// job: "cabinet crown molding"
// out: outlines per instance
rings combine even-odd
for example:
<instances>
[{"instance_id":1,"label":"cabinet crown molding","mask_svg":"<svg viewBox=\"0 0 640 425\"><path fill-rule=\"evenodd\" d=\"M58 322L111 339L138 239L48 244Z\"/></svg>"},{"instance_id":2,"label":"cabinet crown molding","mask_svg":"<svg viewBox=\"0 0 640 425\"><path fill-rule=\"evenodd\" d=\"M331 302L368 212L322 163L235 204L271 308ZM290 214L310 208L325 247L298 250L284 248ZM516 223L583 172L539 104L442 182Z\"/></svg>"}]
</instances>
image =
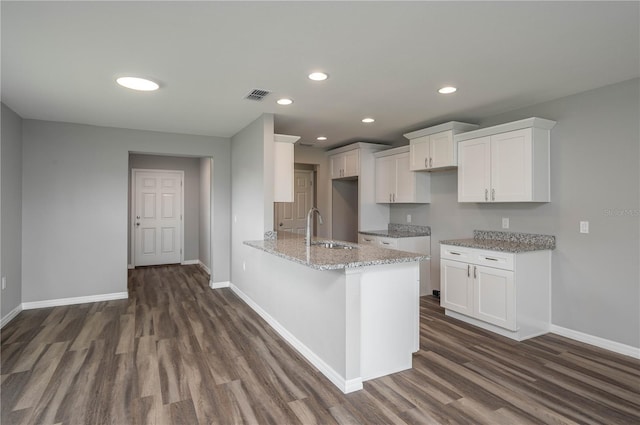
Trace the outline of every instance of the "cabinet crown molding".
<instances>
[{"instance_id":1,"label":"cabinet crown molding","mask_svg":"<svg viewBox=\"0 0 640 425\"><path fill-rule=\"evenodd\" d=\"M325 152L328 156L332 155L346 152L357 149L366 149L374 151L385 149L391 147L388 145L372 143L361 142L357 142L348 145L332 149Z\"/></svg>"},{"instance_id":2,"label":"cabinet crown molding","mask_svg":"<svg viewBox=\"0 0 640 425\"><path fill-rule=\"evenodd\" d=\"M280 143L292 143L292 144L296 142L301 138L300 136L296 136L279 134L274 134L274 141Z\"/></svg>"},{"instance_id":3,"label":"cabinet crown molding","mask_svg":"<svg viewBox=\"0 0 640 425\"><path fill-rule=\"evenodd\" d=\"M409 145L405 145L407 146L395 147L397 148L388 149L380 151L374 153L374 157L378 158L397 154L406 153L410 151L410 149Z\"/></svg>"},{"instance_id":4,"label":"cabinet crown molding","mask_svg":"<svg viewBox=\"0 0 640 425\"><path fill-rule=\"evenodd\" d=\"M438 133L451 130L455 134L469 131L477 129L479 127L478 125L455 121L451 121L439 125L433 126L426 128L403 134L404 137L410 140L420 137Z\"/></svg>"},{"instance_id":5,"label":"cabinet crown molding","mask_svg":"<svg viewBox=\"0 0 640 425\"><path fill-rule=\"evenodd\" d=\"M535 117L525 119L475 130L454 135L454 142L460 142L466 140L482 137L528 128L538 128L544 130L550 130L555 126L556 121Z\"/></svg>"}]
</instances>

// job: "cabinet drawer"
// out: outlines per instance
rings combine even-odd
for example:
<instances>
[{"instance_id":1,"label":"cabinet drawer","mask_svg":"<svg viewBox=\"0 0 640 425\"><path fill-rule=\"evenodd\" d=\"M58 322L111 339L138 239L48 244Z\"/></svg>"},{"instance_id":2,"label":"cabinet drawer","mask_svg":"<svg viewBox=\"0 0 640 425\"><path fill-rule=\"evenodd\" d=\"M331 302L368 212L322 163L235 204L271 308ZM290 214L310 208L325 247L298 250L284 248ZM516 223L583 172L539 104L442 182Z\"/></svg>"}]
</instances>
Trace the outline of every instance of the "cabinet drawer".
<instances>
[{"instance_id":1,"label":"cabinet drawer","mask_svg":"<svg viewBox=\"0 0 640 425\"><path fill-rule=\"evenodd\" d=\"M384 248L393 249L398 249L398 239L396 238L379 238L378 241L380 246Z\"/></svg>"},{"instance_id":2,"label":"cabinet drawer","mask_svg":"<svg viewBox=\"0 0 640 425\"><path fill-rule=\"evenodd\" d=\"M474 258L472 250L468 248L448 245L441 245L441 259L448 259L456 261L473 262Z\"/></svg>"},{"instance_id":3,"label":"cabinet drawer","mask_svg":"<svg viewBox=\"0 0 640 425\"><path fill-rule=\"evenodd\" d=\"M441 245L441 259L450 259L450 260L467 262L472 264L479 265L506 270L514 270L514 254L497 251L493 251L448 245Z\"/></svg>"},{"instance_id":4,"label":"cabinet drawer","mask_svg":"<svg viewBox=\"0 0 640 425\"><path fill-rule=\"evenodd\" d=\"M378 239L376 236L359 234L358 243L364 245L377 245L378 243Z\"/></svg>"},{"instance_id":5,"label":"cabinet drawer","mask_svg":"<svg viewBox=\"0 0 640 425\"><path fill-rule=\"evenodd\" d=\"M514 270L514 254L494 251L485 251L479 250L477 253L475 263L489 267L506 270Z\"/></svg>"}]
</instances>

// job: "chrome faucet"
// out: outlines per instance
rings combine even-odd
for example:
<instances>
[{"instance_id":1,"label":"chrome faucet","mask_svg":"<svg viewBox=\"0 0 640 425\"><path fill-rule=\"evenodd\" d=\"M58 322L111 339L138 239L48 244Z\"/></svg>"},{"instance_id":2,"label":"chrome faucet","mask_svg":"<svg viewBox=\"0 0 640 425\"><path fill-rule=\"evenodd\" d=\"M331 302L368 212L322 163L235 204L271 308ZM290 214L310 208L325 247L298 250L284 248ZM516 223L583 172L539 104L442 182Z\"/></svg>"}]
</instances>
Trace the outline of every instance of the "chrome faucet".
<instances>
[{"instance_id":1,"label":"chrome faucet","mask_svg":"<svg viewBox=\"0 0 640 425\"><path fill-rule=\"evenodd\" d=\"M318 215L319 222L322 226L323 220L319 210L317 208L313 207L308 211L306 225L306 236L305 243L308 248L311 244L311 218L312 216L315 211Z\"/></svg>"}]
</instances>

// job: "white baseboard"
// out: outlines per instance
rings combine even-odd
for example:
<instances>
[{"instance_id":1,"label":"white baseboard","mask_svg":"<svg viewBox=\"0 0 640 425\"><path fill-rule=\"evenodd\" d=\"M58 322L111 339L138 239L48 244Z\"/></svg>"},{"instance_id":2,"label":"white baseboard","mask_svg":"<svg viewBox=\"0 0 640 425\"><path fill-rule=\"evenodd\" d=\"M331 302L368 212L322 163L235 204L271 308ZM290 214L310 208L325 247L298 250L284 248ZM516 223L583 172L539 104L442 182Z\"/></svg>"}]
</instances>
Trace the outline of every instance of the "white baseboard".
<instances>
[{"instance_id":1,"label":"white baseboard","mask_svg":"<svg viewBox=\"0 0 640 425\"><path fill-rule=\"evenodd\" d=\"M363 382L361 378L346 380L337 372L286 329L268 313L258 305L247 295L230 282L230 289L236 294L250 307L257 313L285 340L290 344L336 386L346 394L352 392L363 389Z\"/></svg>"},{"instance_id":2,"label":"white baseboard","mask_svg":"<svg viewBox=\"0 0 640 425\"><path fill-rule=\"evenodd\" d=\"M186 260L181 262L181 265L197 265L201 262L200 261L196 259L197 260Z\"/></svg>"},{"instance_id":3,"label":"white baseboard","mask_svg":"<svg viewBox=\"0 0 640 425\"><path fill-rule=\"evenodd\" d=\"M119 292L117 293L112 293L78 297L64 298L39 301L22 303L22 308L25 310L50 307L96 302L115 300L128 298L128 292Z\"/></svg>"},{"instance_id":4,"label":"white baseboard","mask_svg":"<svg viewBox=\"0 0 640 425\"><path fill-rule=\"evenodd\" d=\"M128 271L129 270L135 269L135 266L132 264L128 264L127 267Z\"/></svg>"},{"instance_id":5,"label":"white baseboard","mask_svg":"<svg viewBox=\"0 0 640 425\"><path fill-rule=\"evenodd\" d=\"M24 305L20 304L17 306L0 320L0 328L2 328L7 324L20 313L23 309L23 306Z\"/></svg>"},{"instance_id":6,"label":"white baseboard","mask_svg":"<svg viewBox=\"0 0 640 425\"><path fill-rule=\"evenodd\" d=\"M211 275L212 273L210 269L201 261L199 259L198 264L207 274Z\"/></svg>"},{"instance_id":7,"label":"white baseboard","mask_svg":"<svg viewBox=\"0 0 640 425\"><path fill-rule=\"evenodd\" d=\"M209 284L210 288L215 289L223 288L227 288L230 287L231 283L228 281L218 282L214 282L211 280Z\"/></svg>"},{"instance_id":8,"label":"white baseboard","mask_svg":"<svg viewBox=\"0 0 640 425\"><path fill-rule=\"evenodd\" d=\"M595 346L601 348L621 354L640 359L640 348L627 345L588 334L555 325L551 325L549 332L562 336Z\"/></svg>"}]
</instances>

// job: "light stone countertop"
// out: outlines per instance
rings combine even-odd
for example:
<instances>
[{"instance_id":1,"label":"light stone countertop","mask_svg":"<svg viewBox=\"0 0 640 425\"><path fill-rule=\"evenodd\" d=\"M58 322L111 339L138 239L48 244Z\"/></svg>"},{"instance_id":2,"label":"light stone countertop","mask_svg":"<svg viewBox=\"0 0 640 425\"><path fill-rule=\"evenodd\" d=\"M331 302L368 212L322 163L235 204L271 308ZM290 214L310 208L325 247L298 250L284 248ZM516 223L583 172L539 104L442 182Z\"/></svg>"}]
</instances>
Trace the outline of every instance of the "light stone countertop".
<instances>
[{"instance_id":1,"label":"light stone countertop","mask_svg":"<svg viewBox=\"0 0 640 425\"><path fill-rule=\"evenodd\" d=\"M486 231L474 230L474 237L468 239L446 240L439 241L441 244L496 251L514 253L535 251L542 250L550 250L555 249L555 236L549 235L533 234L513 232L495 231Z\"/></svg>"},{"instance_id":2,"label":"light stone countertop","mask_svg":"<svg viewBox=\"0 0 640 425\"><path fill-rule=\"evenodd\" d=\"M429 226L422 226L400 225L389 224L388 229L384 230L375 230L359 231L359 234L375 236L379 236L393 238L403 238L427 236L431 236L431 230Z\"/></svg>"},{"instance_id":3,"label":"light stone countertop","mask_svg":"<svg viewBox=\"0 0 640 425\"><path fill-rule=\"evenodd\" d=\"M338 241L329 241L354 247L354 249L332 249L316 246L306 247L303 236L290 234L284 235L280 231L276 240L245 241L244 244L277 256L309 267L318 270L334 270L399 263L418 261L430 259L429 255L393 250L370 245L361 245L353 243ZM313 241L328 241L321 238L314 238Z\"/></svg>"}]
</instances>

